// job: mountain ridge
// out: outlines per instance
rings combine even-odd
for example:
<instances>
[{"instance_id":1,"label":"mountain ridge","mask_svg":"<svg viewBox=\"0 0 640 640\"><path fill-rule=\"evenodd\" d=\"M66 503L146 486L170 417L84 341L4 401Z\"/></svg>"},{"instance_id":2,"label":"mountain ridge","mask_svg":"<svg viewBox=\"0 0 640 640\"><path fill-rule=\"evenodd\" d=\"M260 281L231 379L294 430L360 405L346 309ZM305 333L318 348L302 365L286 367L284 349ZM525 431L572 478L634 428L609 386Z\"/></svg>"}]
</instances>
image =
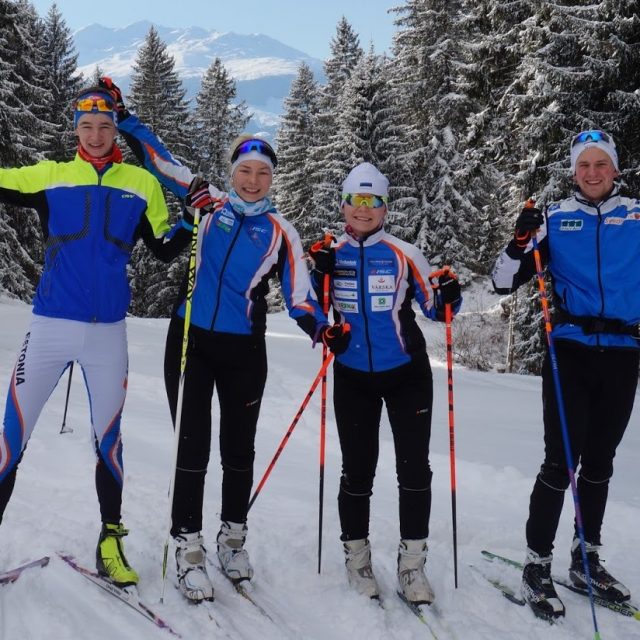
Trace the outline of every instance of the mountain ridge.
<instances>
[{"instance_id":1,"label":"mountain ridge","mask_svg":"<svg viewBox=\"0 0 640 640\"><path fill-rule=\"evenodd\" d=\"M194 26L182 28L165 27L144 19L122 27L110 28L95 22L75 31L73 37L78 57L78 69L87 77L91 76L97 65L121 87L126 98L131 82L131 76L138 49L144 42L150 28L154 26L175 61L175 70L179 75L187 92L187 98L192 99L199 90L201 77L216 57L220 59L236 83L238 100L245 100L252 117L247 129L252 132L260 131L272 138L275 134L286 96L302 62L308 64L319 82L324 82L323 62L264 34L239 34L232 31L220 31Z\"/></svg>"}]
</instances>

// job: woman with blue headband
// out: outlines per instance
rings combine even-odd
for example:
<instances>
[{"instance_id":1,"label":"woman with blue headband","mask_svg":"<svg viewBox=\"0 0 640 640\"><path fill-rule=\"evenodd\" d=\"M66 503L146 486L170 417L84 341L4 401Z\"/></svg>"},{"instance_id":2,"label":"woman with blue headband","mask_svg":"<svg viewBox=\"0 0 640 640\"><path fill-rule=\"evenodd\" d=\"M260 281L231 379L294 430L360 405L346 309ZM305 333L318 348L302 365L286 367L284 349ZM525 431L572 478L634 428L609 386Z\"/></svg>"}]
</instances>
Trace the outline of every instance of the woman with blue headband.
<instances>
[{"instance_id":1,"label":"woman with blue headband","mask_svg":"<svg viewBox=\"0 0 640 640\"><path fill-rule=\"evenodd\" d=\"M216 539L219 562L226 576L236 582L250 580L254 574L245 545L249 499L253 481L254 441L267 372L265 333L269 279L278 276L289 315L314 342L322 340L336 353L344 349L351 336L343 326L329 327L311 286L299 236L293 226L277 212L269 196L277 158L272 146L258 136L242 135L232 143L229 153L229 193L222 192L206 182L198 186L193 173L175 160L154 134L123 107L120 113L119 129L140 161L191 208L197 208L206 215L198 231L198 261L192 302L173 505L171 535L175 538L178 585L185 597L195 602L214 599L214 589L206 570L203 524L203 496L210 451L211 431L211 402L215 386L220 406L220 450L223 473L222 486L221 526ZM176 417L185 307L184 292L178 297L168 332L165 355L165 382L174 424ZM119 91L108 78L101 81L120 97Z\"/></svg>"}]
</instances>

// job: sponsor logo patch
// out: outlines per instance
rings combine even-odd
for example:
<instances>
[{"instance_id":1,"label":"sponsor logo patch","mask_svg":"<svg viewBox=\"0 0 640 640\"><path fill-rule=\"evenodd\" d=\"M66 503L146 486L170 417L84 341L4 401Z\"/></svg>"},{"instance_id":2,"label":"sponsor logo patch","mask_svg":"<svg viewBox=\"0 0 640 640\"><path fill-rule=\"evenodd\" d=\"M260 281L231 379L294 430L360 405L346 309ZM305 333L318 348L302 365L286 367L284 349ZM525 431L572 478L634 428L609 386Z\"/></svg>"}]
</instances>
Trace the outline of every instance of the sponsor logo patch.
<instances>
[{"instance_id":1,"label":"sponsor logo patch","mask_svg":"<svg viewBox=\"0 0 640 640\"><path fill-rule=\"evenodd\" d=\"M357 289L357 280L341 279L334 279L334 288L351 289Z\"/></svg>"},{"instance_id":2,"label":"sponsor logo patch","mask_svg":"<svg viewBox=\"0 0 640 640\"><path fill-rule=\"evenodd\" d=\"M381 311L386 311L392 309L393 301L393 296L388 295L386 296L375 296L371 297L372 311L376 312Z\"/></svg>"},{"instance_id":3,"label":"sponsor logo patch","mask_svg":"<svg viewBox=\"0 0 640 640\"><path fill-rule=\"evenodd\" d=\"M376 294L395 291L395 281L392 275L368 275L368 292Z\"/></svg>"},{"instance_id":4,"label":"sponsor logo patch","mask_svg":"<svg viewBox=\"0 0 640 640\"><path fill-rule=\"evenodd\" d=\"M334 272L334 278L348 277L355 278L356 276L356 270L354 269L335 269Z\"/></svg>"},{"instance_id":5,"label":"sponsor logo patch","mask_svg":"<svg viewBox=\"0 0 640 640\"><path fill-rule=\"evenodd\" d=\"M335 300L335 307L338 311L346 313L358 313L359 306L357 301L355 302L351 302L340 300Z\"/></svg>"},{"instance_id":6,"label":"sponsor logo patch","mask_svg":"<svg viewBox=\"0 0 640 640\"><path fill-rule=\"evenodd\" d=\"M344 290L334 289L334 295L336 299L353 300L357 300L358 296L358 292L354 290Z\"/></svg>"},{"instance_id":7,"label":"sponsor logo patch","mask_svg":"<svg viewBox=\"0 0 640 640\"><path fill-rule=\"evenodd\" d=\"M582 230L583 226L583 220L560 220L560 231L578 231Z\"/></svg>"}]
</instances>

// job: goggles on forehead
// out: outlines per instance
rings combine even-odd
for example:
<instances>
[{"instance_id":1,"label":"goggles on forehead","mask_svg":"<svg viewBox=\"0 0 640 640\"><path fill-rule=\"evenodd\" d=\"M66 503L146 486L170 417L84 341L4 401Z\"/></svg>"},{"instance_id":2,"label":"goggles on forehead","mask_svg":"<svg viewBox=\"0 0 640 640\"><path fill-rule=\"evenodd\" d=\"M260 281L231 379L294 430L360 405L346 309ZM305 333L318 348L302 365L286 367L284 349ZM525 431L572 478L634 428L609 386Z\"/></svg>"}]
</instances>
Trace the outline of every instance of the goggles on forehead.
<instances>
[{"instance_id":1,"label":"goggles on forehead","mask_svg":"<svg viewBox=\"0 0 640 640\"><path fill-rule=\"evenodd\" d=\"M76 101L74 105L74 110L82 112L90 112L94 111L103 112L113 112L115 106L113 102L106 97L90 96L91 97L82 98Z\"/></svg>"},{"instance_id":2,"label":"goggles on forehead","mask_svg":"<svg viewBox=\"0 0 640 640\"><path fill-rule=\"evenodd\" d=\"M572 147L576 146L577 144L581 144L589 142L593 142L602 141L606 143L613 144L611 137L606 133L602 131L598 130L587 130L589 131L584 131L575 136L572 142Z\"/></svg>"},{"instance_id":3,"label":"goggles on forehead","mask_svg":"<svg viewBox=\"0 0 640 640\"><path fill-rule=\"evenodd\" d=\"M231 164L235 163L240 155L249 153L253 151L264 155L270 159L274 168L277 166L277 158L275 152L271 146L265 141L257 139L249 139L238 145L231 155Z\"/></svg>"},{"instance_id":4,"label":"goggles on forehead","mask_svg":"<svg viewBox=\"0 0 640 640\"><path fill-rule=\"evenodd\" d=\"M363 206L366 208L377 208L381 207L387 203L387 196L380 196L372 194L361 194L343 193L342 198L343 202L349 205L357 208Z\"/></svg>"}]
</instances>

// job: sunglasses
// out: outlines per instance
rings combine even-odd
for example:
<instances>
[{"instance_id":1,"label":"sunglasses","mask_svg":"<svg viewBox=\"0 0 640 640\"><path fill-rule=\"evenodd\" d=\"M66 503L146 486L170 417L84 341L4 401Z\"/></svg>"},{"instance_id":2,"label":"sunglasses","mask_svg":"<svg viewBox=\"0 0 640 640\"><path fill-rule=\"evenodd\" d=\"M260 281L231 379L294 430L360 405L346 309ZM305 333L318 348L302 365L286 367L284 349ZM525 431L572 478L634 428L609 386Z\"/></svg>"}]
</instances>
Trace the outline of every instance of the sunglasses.
<instances>
[{"instance_id":1,"label":"sunglasses","mask_svg":"<svg viewBox=\"0 0 640 640\"><path fill-rule=\"evenodd\" d=\"M387 197L370 194L358 194L344 193L342 197L343 202L356 208L364 206L366 208L377 208L381 207L387 203Z\"/></svg>"},{"instance_id":2,"label":"sunglasses","mask_svg":"<svg viewBox=\"0 0 640 640\"><path fill-rule=\"evenodd\" d=\"M589 131L584 131L575 136L572 142L572 147L582 143L602 141L606 143L613 143L613 142L609 135L603 131L597 130L587 130Z\"/></svg>"},{"instance_id":3,"label":"sunglasses","mask_svg":"<svg viewBox=\"0 0 640 640\"><path fill-rule=\"evenodd\" d=\"M274 150L268 143L262 140L254 139L250 139L241 143L233 152L231 156L231 163L234 164L240 155L249 153L254 151L266 156L271 160L274 168L277 166L277 158Z\"/></svg>"},{"instance_id":4,"label":"sunglasses","mask_svg":"<svg viewBox=\"0 0 640 640\"><path fill-rule=\"evenodd\" d=\"M99 112L114 112L114 103L106 98L102 97L89 97L80 99L75 103L74 108L76 111L87 112L91 112L95 110Z\"/></svg>"}]
</instances>

